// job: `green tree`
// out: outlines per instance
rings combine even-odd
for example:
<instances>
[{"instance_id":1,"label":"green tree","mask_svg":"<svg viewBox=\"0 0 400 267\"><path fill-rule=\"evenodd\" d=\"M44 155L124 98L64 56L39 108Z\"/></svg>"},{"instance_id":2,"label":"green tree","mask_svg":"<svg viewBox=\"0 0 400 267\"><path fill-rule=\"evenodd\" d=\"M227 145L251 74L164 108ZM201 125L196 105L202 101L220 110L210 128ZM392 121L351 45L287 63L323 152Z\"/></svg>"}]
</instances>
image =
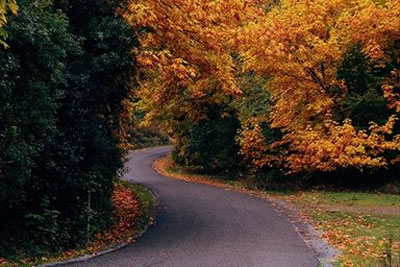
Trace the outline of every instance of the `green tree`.
<instances>
[{"instance_id":1,"label":"green tree","mask_svg":"<svg viewBox=\"0 0 400 267\"><path fill-rule=\"evenodd\" d=\"M369 61L362 52L360 46L355 46L345 56L344 61L337 74L338 78L345 81L348 91L343 98L339 98L340 100L336 107L335 112L336 119L341 121L347 118L351 118L355 126L361 129L368 129L372 120L381 125L386 123L387 119L395 112L387 108L387 102L383 94L382 87L383 82L390 76L390 72L399 67L395 54L390 64L386 65L384 68L378 67L374 63Z\"/></svg>"},{"instance_id":2,"label":"green tree","mask_svg":"<svg viewBox=\"0 0 400 267\"><path fill-rule=\"evenodd\" d=\"M9 215L0 221L0 234L2 238L0 257L21 249L30 254L36 254L44 250L57 250L74 247L85 242L89 237L105 228L110 222L112 210L111 199L114 177L122 165L122 152L117 146L118 141L112 132L119 126L118 119L121 108L120 102L126 97L132 85L131 79L135 63L131 54L132 47L136 45L134 32L115 12L116 5L101 0L91 1L37 1L21 0L19 16L11 17L4 28L10 35L8 41L10 48L0 52L0 213Z\"/></svg>"},{"instance_id":3,"label":"green tree","mask_svg":"<svg viewBox=\"0 0 400 267\"><path fill-rule=\"evenodd\" d=\"M11 34L9 39L10 49L0 51L1 70L0 123L0 159L1 165L0 178L0 209L3 214L8 214L7 219L1 221L2 240L6 245L5 248L14 249L12 245L6 244L14 239L18 240L27 233L34 233L43 237L50 236L52 231L56 230L53 223L46 224L48 220L54 220L57 213L50 207L48 202L53 200L55 188L45 192L59 177L55 176L48 180L44 167L54 165L54 159L45 152L53 145L59 132L57 128L57 114L64 96L64 88L67 82L68 72L67 66L68 58L81 53L77 38L68 32L68 21L66 16L61 13L53 12L49 5L35 5L26 1L20 1L21 9L20 16L10 19L5 29ZM39 223L44 223L39 228ZM47 218L50 213L54 214ZM12 232L15 236L10 236Z\"/></svg>"},{"instance_id":4,"label":"green tree","mask_svg":"<svg viewBox=\"0 0 400 267\"><path fill-rule=\"evenodd\" d=\"M237 171L240 164L239 151L239 147L235 140L236 135L240 125L239 121L234 111L228 106L223 107L213 106L209 106L207 119L189 124L187 128L180 132L175 150L173 154L176 163L192 168L195 172L219 174L230 173Z\"/></svg>"}]
</instances>

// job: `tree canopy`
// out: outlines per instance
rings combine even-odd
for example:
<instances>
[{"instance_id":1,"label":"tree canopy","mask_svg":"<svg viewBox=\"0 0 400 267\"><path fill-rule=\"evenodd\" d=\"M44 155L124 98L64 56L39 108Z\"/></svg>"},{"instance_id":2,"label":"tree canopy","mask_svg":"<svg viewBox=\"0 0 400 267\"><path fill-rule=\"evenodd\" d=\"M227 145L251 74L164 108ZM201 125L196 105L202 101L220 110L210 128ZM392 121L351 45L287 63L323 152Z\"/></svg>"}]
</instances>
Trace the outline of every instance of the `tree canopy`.
<instances>
[{"instance_id":1,"label":"tree canopy","mask_svg":"<svg viewBox=\"0 0 400 267\"><path fill-rule=\"evenodd\" d=\"M229 105L234 107L236 116L241 117L241 130L236 139L241 147L240 154L257 168L274 167L284 169L287 173L322 171L333 171L343 168L355 168L361 170L387 168L399 162L400 141L398 116L399 110L399 78L400 4L399 0L376 1L370 0L336 1L312 0L253 1L249 0L209 1L139 1L130 1L129 10L123 16L135 29L139 29L142 48L136 51L138 61L144 69L140 81L141 87L137 95L140 100L137 107L147 113L144 123L155 120L160 121L170 133L182 140L182 133L192 125L208 119L209 107ZM244 93L246 85L241 82L245 76L254 76L263 81L257 96L266 101L264 111L243 117L243 103L248 101ZM265 127L280 132L280 139L277 134L270 140ZM258 83L248 82L258 88Z\"/></svg>"}]
</instances>

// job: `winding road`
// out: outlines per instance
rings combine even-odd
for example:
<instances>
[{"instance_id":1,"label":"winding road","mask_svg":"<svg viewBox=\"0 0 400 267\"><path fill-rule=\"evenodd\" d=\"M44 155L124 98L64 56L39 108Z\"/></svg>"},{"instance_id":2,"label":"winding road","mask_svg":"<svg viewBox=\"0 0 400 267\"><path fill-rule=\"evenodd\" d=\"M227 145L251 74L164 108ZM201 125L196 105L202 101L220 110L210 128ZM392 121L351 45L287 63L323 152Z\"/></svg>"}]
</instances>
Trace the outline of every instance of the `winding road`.
<instances>
[{"instance_id":1,"label":"winding road","mask_svg":"<svg viewBox=\"0 0 400 267\"><path fill-rule=\"evenodd\" d=\"M164 155L169 151L171 147L160 147L152 149L132 152L126 166L129 170L124 178L129 181L140 184L152 189L158 199L157 225L151 228L135 243L118 251L95 258L89 261L75 264L69 266L130 266L134 267L155 266L177 267L250 266L287 267L312 267L320 265L315 254L304 242L287 219L279 215L265 200L241 193L165 178L152 169L152 161Z\"/></svg>"}]
</instances>

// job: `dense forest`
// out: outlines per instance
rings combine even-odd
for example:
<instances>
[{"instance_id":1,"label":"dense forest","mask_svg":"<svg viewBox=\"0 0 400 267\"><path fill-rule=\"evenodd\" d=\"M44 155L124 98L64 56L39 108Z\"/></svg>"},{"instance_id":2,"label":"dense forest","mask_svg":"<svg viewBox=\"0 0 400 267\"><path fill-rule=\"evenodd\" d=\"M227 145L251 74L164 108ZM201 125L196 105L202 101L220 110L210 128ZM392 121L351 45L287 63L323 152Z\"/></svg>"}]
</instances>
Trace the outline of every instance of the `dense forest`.
<instances>
[{"instance_id":1,"label":"dense forest","mask_svg":"<svg viewBox=\"0 0 400 267\"><path fill-rule=\"evenodd\" d=\"M174 140L173 157L176 163L202 173L221 174L232 173L253 178L259 186L268 187L271 180L303 179L308 176L318 180L341 180L361 186L399 180L400 165L400 0L282 0L278 1L252 0L121 0L0 0L0 213L7 216L0 219L0 257L19 250L32 251L69 249L82 244L109 225L112 209L111 197L114 179L122 168L124 156L132 146L132 134L141 137L131 126L158 126Z\"/></svg>"},{"instance_id":2,"label":"dense forest","mask_svg":"<svg viewBox=\"0 0 400 267\"><path fill-rule=\"evenodd\" d=\"M127 97L132 87L131 79L135 74L135 61L130 51L138 44L133 30L115 11L123 3L80 0L40 1L18 0L18 10L11 1L1 1L2 17L8 3L17 17L8 12L7 22L1 29L9 38L2 40L8 48L0 49L0 212L4 215L0 221L1 256L23 249L33 253L48 249L56 250L70 248L86 242L89 237L105 228L109 223L112 210L111 199L114 178L121 167L123 151L120 147L120 140L116 137L121 128L120 117L124 110L121 101Z\"/></svg>"}]
</instances>

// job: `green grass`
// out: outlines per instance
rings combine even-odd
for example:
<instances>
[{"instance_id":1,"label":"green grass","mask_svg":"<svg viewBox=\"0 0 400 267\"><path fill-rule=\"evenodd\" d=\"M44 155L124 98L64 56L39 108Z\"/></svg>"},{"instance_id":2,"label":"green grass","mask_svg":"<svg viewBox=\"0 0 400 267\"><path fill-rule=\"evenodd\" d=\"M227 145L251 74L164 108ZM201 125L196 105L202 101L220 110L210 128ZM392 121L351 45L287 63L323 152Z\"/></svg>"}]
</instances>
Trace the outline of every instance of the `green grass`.
<instances>
[{"instance_id":1,"label":"green grass","mask_svg":"<svg viewBox=\"0 0 400 267\"><path fill-rule=\"evenodd\" d=\"M305 213L310 215L316 225L325 232L324 237L337 247L342 250L342 255L336 262L336 266L400 266L400 237L399 233L400 225L400 220L398 216L357 214L346 212L325 212L321 210L307 210L306 208Z\"/></svg>"},{"instance_id":2,"label":"green grass","mask_svg":"<svg viewBox=\"0 0 400 267\"><path fill-rule=\"evenodd\" d=\"M376 205L383 206L387 206L400 205L400 195L396 195L375 193L369 193L347 192L325 192L321 193L317 191L315 194L319 201L327 203L340 203L350 205L371 206Z\"/></svg>"},{"instance_id":3,"label":"green grass","mask_svg":"<svg viewBox=\"0 0 400 267\"><path fill-rule=\"evenodd\" d=\"M307 191L287 193L277 192L269 192L273 195L280 196L295 196L297 200L302 202L307 201L308 203L321 204L339 204L351 206L381 206L385 207L394 206L400 206L400 195L389 194L375 193L349 192L340 192L318 191Z\"/></svg>"},{"instance_id":4,"label":"green grass","mask_svg":"<svg viewBox=\"0 0 400 267\"><path fill-rule=\"evenodd\" d=\"M314 191L305 191L288 193L276 192L270 192L272 196L290 201L312 219L314 225L324 231L324 237L332 244L341 250L342 254L334 265L341 266L384 266L391 267L395 266L400 267L400 196L392 194L352 192L333 192L312 190ZM374 208L374 214L370 213L368 208ZM385 215L383 210L390 213Z\"/></svg>"}]
</instances>

